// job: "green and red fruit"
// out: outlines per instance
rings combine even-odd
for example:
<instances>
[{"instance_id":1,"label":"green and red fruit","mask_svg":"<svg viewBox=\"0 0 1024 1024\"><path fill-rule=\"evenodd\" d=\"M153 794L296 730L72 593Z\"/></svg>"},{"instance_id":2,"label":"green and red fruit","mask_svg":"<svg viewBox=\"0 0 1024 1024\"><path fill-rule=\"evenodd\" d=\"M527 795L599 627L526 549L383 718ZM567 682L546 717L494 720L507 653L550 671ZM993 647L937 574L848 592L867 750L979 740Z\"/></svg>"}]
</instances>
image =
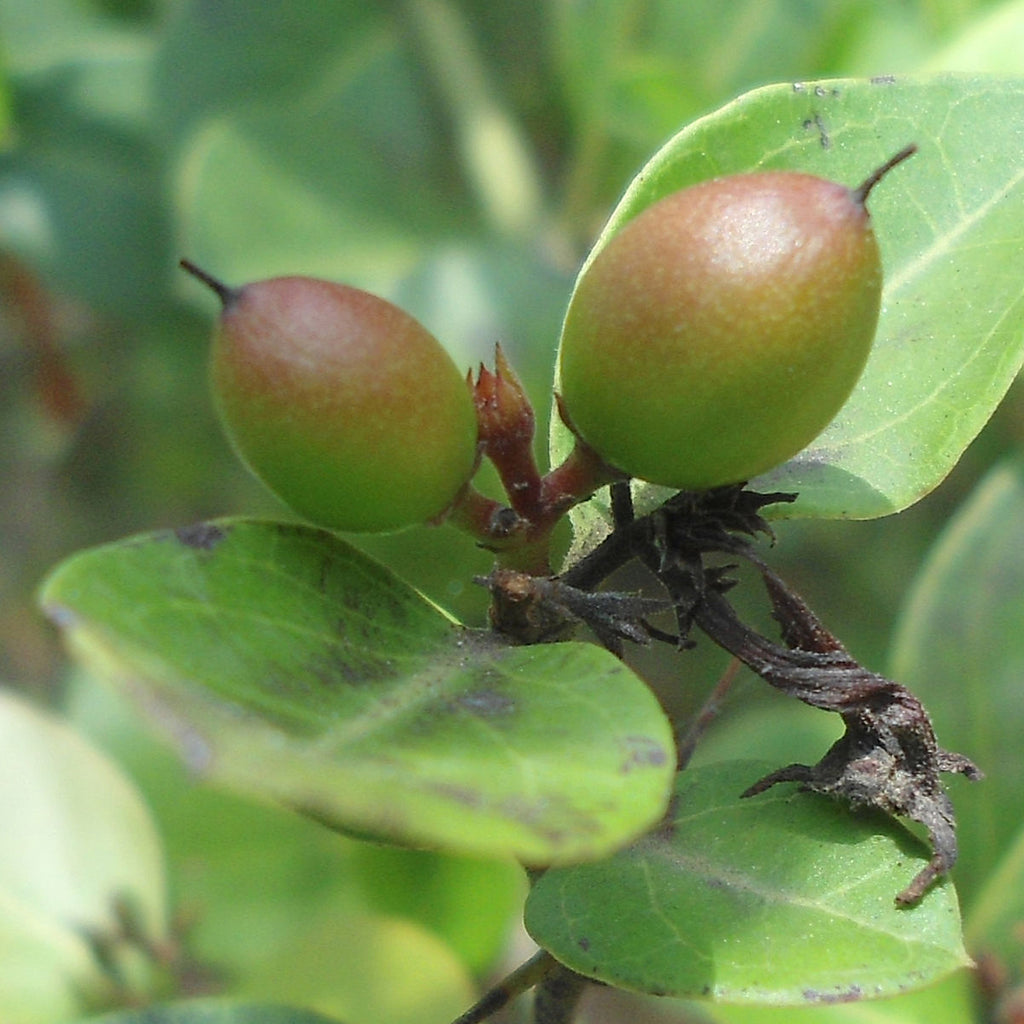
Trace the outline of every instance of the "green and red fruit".
<instances>
[{"instance_id":1,"label":"green and red fruit","mask_svg":"<svg viewBox=\"0 0 1024 1024\"><path fill-rule=\"evenodd\" d=\"M868 193L888 170L915 151L908 146L854 189L810 175L788 171L741 174L703 182L658 200L626 224L595 257L579 279L564 322L559 358L560 394L573 430L610 465L633 477L681 489L700 490L747 480L795 456L824 429L847 400L865 365L876 331L882 291L882 265L866 204Z\"/></svg>"},{"instance_id":2,"label":"green and red fruit","mask_svg":"<svg viewBox=\"0 0 1024 1024\"><path fill-rule=\"evenodd\" d=\"M318 525L349 531L386 532L437 519L447 511L473 473L477 462L477 424L473 399L463 377L438 341L416 320L387 301L353 287L305 277L279 277L231 289L185 260L181 266L215 290L224 305L213 343L211 365L212 384L219 413L235 449L254 474L296 512Z\"/></svg>"}]
</instances>

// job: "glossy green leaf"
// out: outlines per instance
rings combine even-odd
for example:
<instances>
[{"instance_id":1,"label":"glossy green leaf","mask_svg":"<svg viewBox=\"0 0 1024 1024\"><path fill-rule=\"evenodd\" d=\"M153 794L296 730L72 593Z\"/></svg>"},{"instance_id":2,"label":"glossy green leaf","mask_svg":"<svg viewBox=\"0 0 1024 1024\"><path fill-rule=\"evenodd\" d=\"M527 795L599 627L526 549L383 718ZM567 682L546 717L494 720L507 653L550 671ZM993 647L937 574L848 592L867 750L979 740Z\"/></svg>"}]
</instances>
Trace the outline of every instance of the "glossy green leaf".
<instances>
[{"instance_id":1,"label":"glossy green leaf","mask_svg":"<svg viewBox=\"0 0 1024 1024\"><path fill-rule=\"evenodd\" d=\"M657 153L631 184L594 248L596 254L624 222L667 193L709 177L766 168L793 168L853 185L908 142L917 142L921 151L873 191L870 204L886 272L882 314L873 353L852 398L825 432L800 455L754 482L761 489L800 492L798 503L779 509L779 515L870 519L903 509L937 486L994 411L1024 359L1024 283L1011 262L1024 236L1024 174L1019 163L1017 138L1024 123L1024 80L937 77L872 81L843 80L771 86L754 91L683 129ZM606 512L594 504L576 517L581 533L602 522ZM650 507L669 494L663 488L637 487L640 507ZM564 429L553 423L555 454L563 455L568 443Z\"/></svg>"},{"instance_id":2,"label":"glossy green leaf","mask_svg":"<svg viewBox=\"0 0 1024 1024\"><path fill-rule=\"evenodd\" d=\"M967 1024L977 1019L977 994L974 973L965 968L933 985L895 997L816 1007L779 1007L719 1005L714 1008L713 1018L721 1024Z\"/></svg>"},{"instance_id":3,"label":"glossy green leaf","mask_svg":"<svg viewBox=\"0 0 1024 1024\"><path fill-rule=\"evenodd\" d=\"M9 693L0 692L0 856L0 1019L6 1024L34 1024L65 1019L79 1009L82 996L109 997L113 988L93 955L86 936L113 935L117 929L116 907L120 900L130 904L143 929L157 942L166 936L166 890L161 845L150 815L134 786L113 763L69 727ZM122 946L115 944L111 955L130 983L145 987L147 974Z\"/></svg>"},{"instance_id":4,"label":"glossy green leaf","mask_svg":"<svg viewBox=\"0 0 1024 1024\"><path fill-rule=\"evenodd\" d=\"M632 672L607 652L586 643L509 648L490 634L462 628L382 567L330 533L305 526L226 520L145 536L76 555L56 571L43 590L42 603L80 658L120 686L170 736L194 770L286 803L346 830L365 832L403 842L548 864L598 856L622 845L657 819L668 800L674 759L670 726L652 694Z\"/></svg>"},{"instance_id":5,"label":"glossy green leaf","mask_svg":"<svg viewBox=\"0 0 1024 1024\"><path fill-rule=\"evenodd\" d=\"M1024 664L1024 555L1020 527L1024 509L1024 466L1012 460L993 469L943 532L909 594L894 642L892 672L916 692L930 709L941 744L966 753L987 773L982 785L955 791L961 850L957 871L964 892L968 934L977 948L996 946L1015 960L1020 957L1020 939L1013 936L1012 922L1024 916L1024 793L1019 782L1024 778L1024 703L1021 699L1021 681Z\"/></svg>"},{"instance_id":6,"label":"glossy green leaf","mask_svg":"<svg viewBox=\"0 0 1024 1024\"><path fill-rule=\"evenodd\" d=\"M201 999L137 1010L114 1013L80 1020L74 1024L344 1024L335 1019L301 1009L267 1003Z\"/></svg>"},{"instance_id":7,"label":"glossy green leaf","mask_svg":"<svg viewBox=\"0 0 1024 1024\"><path fill-rule=\"evenodd\" d=\"M796 1005L885 996L928 984L968 963L961 941L956 896L948 882L932 890L911 910L896 909L893 898L927 857L926 849L899 826L874 814L855 816L838 803L788 787L744 801L738 795L770 767L758 762L725 762L681 773L669 822L620 853L600 862L547 871L536 883L526 905L526 926L536 941L573 970L623 988L655 994L707 998L728 1002Z\"/></svg>"}]
</instances>

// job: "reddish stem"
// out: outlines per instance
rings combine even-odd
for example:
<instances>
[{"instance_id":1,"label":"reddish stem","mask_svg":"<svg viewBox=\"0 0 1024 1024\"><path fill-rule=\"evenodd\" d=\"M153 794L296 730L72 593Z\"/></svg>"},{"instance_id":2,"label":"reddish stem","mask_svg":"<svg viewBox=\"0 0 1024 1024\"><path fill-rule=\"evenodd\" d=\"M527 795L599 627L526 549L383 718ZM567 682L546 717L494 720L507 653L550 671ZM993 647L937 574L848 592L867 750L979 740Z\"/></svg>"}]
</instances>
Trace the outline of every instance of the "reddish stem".
<instances>
[{"instance_id":1,"label":"reddish stem","mask_svg":"<svg viewBox=\"0 0 1024 1024\"><path fill-rule=\"evenodd\" d=\"M625 478L622 473L610 467L587 445L577 438L573 449L563 463L544 476L541 483L540 504L549 514L557 512L556 518L575 505L590 498L601 487Z\"/></svg>"},{"instance_id":2,"label":"reddish stem","mask_svg":"<svg viewBox=\"0 0 1024 1024\"><path fill-rule=\"evenodd\" d=\"M475 538L481 546L496 553L498 566L541 576L551 575L550 556L551 535L556 525L569 509L587 499L601 487L623 477L609 467L580 438L564 462L541 477L532 448L535 425L534 412L523 387L500 347L496 347L494 372L481 365L475 383L470 373L467 382L471 388L477 412L481 452L496 466L509 503L506 507L468 487L447 515L448 521Z\"/></svg>"},{"instance_id":3,"label":"reddish stem","mask_svg":"<svg viewBox=\"0 0 1024 1024\"><path fill-rule=\"evenodd\" d=\"M482 452L495 466L513 508L525 516L535 505L539 496L541 477L534 457L532 445L535 429L535 414L526 392L499 344L495 349L495 371L491 371L481 364L475 384L470 382L476 407Z\"/></svg>"},{"instance_id":4,"label":"reddish stem","mask_svg":"<svg viewBox=\"0 0 1024 1024\"><path fill-rule=\"evenodd\" d=\"M497 551L510 545L521 544L528 524L512 509L505 504L484 495L468 484L442 519L475 538L482 547Z\"/></svg>"}]
</instances>

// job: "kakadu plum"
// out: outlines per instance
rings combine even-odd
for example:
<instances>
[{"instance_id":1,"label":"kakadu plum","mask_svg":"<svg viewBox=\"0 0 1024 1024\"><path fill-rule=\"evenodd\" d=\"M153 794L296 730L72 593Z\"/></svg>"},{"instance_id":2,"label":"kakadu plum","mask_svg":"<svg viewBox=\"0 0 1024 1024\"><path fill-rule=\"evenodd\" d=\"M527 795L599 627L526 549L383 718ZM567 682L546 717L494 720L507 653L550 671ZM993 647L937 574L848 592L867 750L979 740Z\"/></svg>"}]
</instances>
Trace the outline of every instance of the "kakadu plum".
<instances>
[{"instance_id":1,"label":"kakadu plum","mask_svg":"<svg viewBox=\"0 0 1024 1024\"><path fill-rule=\"evenodd\" d=\"M387 532L443 516L473 473L477 458L477 424L473 400L464 378L438 341L416 320L387 301L353 287L305 277L278 277L231 289L186 260L181 266L215 290L223 305L213 344L211 364L212 384L219 413L233 446L252 471L295 512L321 526L352 531Z\"/></svg>"},{"instance_id":2,"label":"kakadu plum","mask_svg":"<svg viewBox=\"0 0 1024 1024\"><path fill-rule=\"evenodd\" d=\"M831 421L852 392L868 357L881 308L882 266L866 203L869 192L885 173L916 150L909 145L853 189L807 174L787 171L747 173L710 180L673 193L646 208L615 234L580 276L565 319L559 355L561 402L572 427L607 463L632 477L681 489L698 490L744 481L776 466L805 448Z\"/></svg>"}]
</instances>

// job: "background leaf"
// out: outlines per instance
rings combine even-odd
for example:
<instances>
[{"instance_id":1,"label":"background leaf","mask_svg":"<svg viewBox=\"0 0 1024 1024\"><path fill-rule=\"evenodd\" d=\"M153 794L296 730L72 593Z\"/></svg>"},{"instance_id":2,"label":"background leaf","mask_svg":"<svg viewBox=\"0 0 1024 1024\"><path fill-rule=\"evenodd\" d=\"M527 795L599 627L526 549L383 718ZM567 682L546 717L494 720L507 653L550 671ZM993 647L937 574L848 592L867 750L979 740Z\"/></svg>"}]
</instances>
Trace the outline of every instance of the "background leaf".
<instances>
[{"instance_id":1,"label":"background leaf","mask_svg":"<svg viewBox=\"0 0 1024 1024\"><path fill-rule=\"evenodd\" d=\"M137 781L163 831L178 915L189 919L186 944L193 980L188 992L221 992L227 983L233 996L306 1007L356 1022L404 1024L416 1008L425 1020L445 1024L474 999L474 978L492 970L507 941L510 920L521 911L526 886L521 867L511 861L456 857L353 840L272 803L252 800L217 786L199 785L169 749L158 742L113 690L78 670L68 682L72 694L68 710L75 724L116 756ZM416 965L396 972L396 962ZM258 879L258 884L239 884L239 879Z\"/></svg>"},{"instance_id":2,"label":"background leaf","mask_svg":"<svg viewBox=\"0 0 1024 1024\"><path fill-rule=\"evenodd\" d=\"M350 1024L450 1024L476 997L476 986L453 951L431 933L409 921L377 915L334 917L328 913L316 913L299 941L280 946L277 962L271 974L252 973L240 987L240 995L279 1001L327 1013Z\"/></svg>"},{"instance_id":3,"label":"background leaf","mask_svg":"<svg viewBox=\"0 0 1024 1024\"><path fill-rule=\"evenodd\" d=\"M151 818L134 785L101 753L63 723L7 692L0 691L0 844L0 1019L7 1024L29 1024L64 1019L80 1009L83 998L112 998L113 987L90 948L88 937L115 936L118 930L117 901L128 901L146 934L156 943L167 937L166 894L162 848ZM147 972L137 957L129 956L125 947L112 943L112 955L128 984L144 990Z\"/></svg>"},{"instance_id":4,"label":"background leaf","mask_svg":"<svg viewBox=\"0 0 1024 1024\"><path fill-rule=\"evenodd\" d=\"M754 481L758 488L799 492L799 501L781 508L779 515L869 519L901 510L937 486L989 418L1024 360L1024 287L1006 259L1024 240L1024 176L1015 157L1017 130L1024 128L1024 81L950 77L924 80L835 81L766 87L750 93L682 130L636 176L595 246L590 260L625 221L667 193L714 176L765 168L795 168L852 185L908 142L917 141L921 152L873 192L870 204L886 272L882 315L872 356L849 402L822 435L792 461ZM662 501L669 491L638 485L642 508ZM600 523L602 510L597 505L576 517L582 533ZM553 422L556 455L566 450L565 429Z\"/></svg>"},{"instance_id":5,"label":"background leaf","mask_svg":"<svg viewBox=\"0 0 1024 1024\"><path fill-rule=\"evenodd\" d=\"M303 526L229 521L138 538L77 555L44 586L42 603L82 660L122 686L170 734L193 769L276 799L348 830L366 831L397 841L549 864L600 855L623 844L657 819L665 805L675 761L670 726L650 690L617 659L590 643L507 647L487 633L464 630L382 567L329 533Z\"/></svg>"},{"instance_id":6,"label":"background leaf","mask_svg":"<svg viewBox=\"0 0 1024 1024\"><path fill-rule=\"evenodd\" d=\"M1016 76L1021 73L1020 53L1024 47L1024 3L1019 0L1009 0L982 12L966 30L955 37L951 43L926 61L926 70L956 70Z\"/></svg>"},{"instance_id":7,"label":"background leaf","mask_svg":"<svg viewBox=\"0 0 1024 1024\"><path fill-rule=\"evenodd\" d=\"M254 16L250 4L233 0L214 9L184 4L172 31L164 38L156 63L162 122L178 135L174 183L182 233L193 256L229 280L245 281L292 271L339 279L379 291L426 256L427 247L480 227L463 188L450 131L437 106L429 64L417 48L416 18L399 19L363 4L318 2L301 8L265 7ZM205 59L196 60L195 39L209 48ZM266 62L253 62L253 51L270 53Z\"/></svg>"},{"instance_id":8,"label":"background leaf","mask_svg":"<svg viewBox=\"0 0 1024 1024\"><path fill-rule=\"evenodd\" d=\"M1021 699L1021 681L1024 676L1024 555L1020 527L1024 506L1024 466L1012 459L993 469L945 529L915 582L899 624L893 648L892 670L931 707L937 733L945 747L966 752L988 773L984 782L957 799L961 851L957 877L962 877L967 932L973 953L993 952L1015 964L1024 953L1019 924L1024 920L1024 795L1020 783L1024 775L1024 704Z\"/></svg>"},{"instance_id":9,"label":"background leaf","mask_svg":"<svg viewBox=\"0 0 1024 1024\"><path fill-rule=\"evenodd\" d=\"M709 998L726 1002L798 1005L887 996L928 984L968 963L961 942L955 892L946 882L908 911L895 908L894 899L927 851L902 828L876 815L855 816L836 802L791 790L740 801L739 793L768 770L762 763L732 761L686 771L679 776L670 821L616 856L596 863L549 870L536 881L526 905L526 926L536 941L575 971L626 989L656 994Z\"/></svg>"},{"instance_id":10,"label":"background leaf","mask_svg":"<svg viewBox=\"0 0 1024 1024\"><path fill-rule=\"evenodd\" d=\"M344 1024L331 1018L296 1008L265 1003L212 1000L196 1000L181 1003L116 1013L80 1020L75 1024Z\"/></svg>"}]
</instances>

